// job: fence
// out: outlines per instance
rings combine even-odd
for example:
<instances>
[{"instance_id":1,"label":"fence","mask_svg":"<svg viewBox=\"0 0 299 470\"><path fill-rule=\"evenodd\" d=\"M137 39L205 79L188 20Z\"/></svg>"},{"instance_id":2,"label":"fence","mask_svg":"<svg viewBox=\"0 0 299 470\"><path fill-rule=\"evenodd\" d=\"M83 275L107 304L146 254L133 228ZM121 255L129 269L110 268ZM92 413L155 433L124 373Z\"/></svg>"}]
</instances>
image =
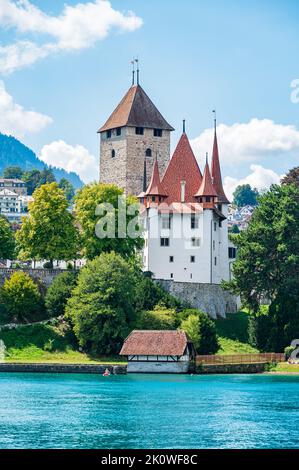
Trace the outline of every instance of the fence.
<instances>
[{"instance_id":1,"label":"fence","mask_svg":"<svg viewBox=\"0 0 299 470\"><path fill-rule=\"evenodd\" d=\"M260 354L250 354L228 355L200 355L196 356L196 364L208 364L213 365L222 364L245 364L260 363L285 362L285 355L282 353L262 353Z\"/></svg>"}]
</instances>

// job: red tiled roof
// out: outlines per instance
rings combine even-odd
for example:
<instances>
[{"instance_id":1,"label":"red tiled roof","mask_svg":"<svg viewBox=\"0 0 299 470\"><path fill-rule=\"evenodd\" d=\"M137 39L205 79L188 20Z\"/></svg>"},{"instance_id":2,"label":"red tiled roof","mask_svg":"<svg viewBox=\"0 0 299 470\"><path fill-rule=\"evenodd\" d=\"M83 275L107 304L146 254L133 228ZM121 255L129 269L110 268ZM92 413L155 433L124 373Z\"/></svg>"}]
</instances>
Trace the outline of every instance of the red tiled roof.
<instances>
[{"instance_id":1,"label":"red tiled roof","mask_svg":"<svg viewBox=\"0 0 299 470\"><path fill-rule=\"evenodd\" d=\"M157 128L171 131L175 129L166 121L140 85L133 85L128 91L106 122L99 130L98 132L103 132L107 130L119 127L126 126L153 128Z\"/></svg>"},{"instance_id":2,"label":"red tiled roof","mask_svg":"<svg viewBox=\"0 0 299 470\"><path fill-rule=\"evenodd\" d=\"M211 176L208 163L207 161L206 163L203 178L200 186L196 194L197 198L199 196L217 196L217 193L213 185Z\"/></svg>"},{"instance_id":3,"label":"red tiled roof","mask_svg":"<svg viewBox=\"0 0 299 470\"><path fill-rule=\"evenodd\" d=\"M174 153L169 163L162 179L162 183L168 195L166 202L169 203L181 201L181 181L185 181L185 202L195 202L194 196L202 181L202 176L196 159L189 142L187 135L183 133L178 143Z\"/></svg>"},{"instance_id":4,"label":"red tiled roof","mask_svg":"<svg viewBox=\"0 0 299 470\"><path fill-rule=\"evenodd\" d=\"M167 193L164 188L160 180L158 163L156 158L154 163L153 170L150 183L145 193L145 196L167 196Z\"/></svg>"},{"instance_id":5,"label":"red tiled roof","mask_svg":"<svg viewBox=\"0 0 299 470\"><path fill-rule=\"evenodd\" d=\"M220 201L225 203L229 203L229 202L225 194L222 183L221 171L220 166L219 157L218 146L216 128L216 123L215 125L215 131L214 135L213 152L212 157L211 170L213 181L214 188L216 189L217 194Z\"/></svg>"},{"instance_id":6,"label":"red tiled roof","mask_svg":"<svg viewBox=\"0 0 299 470\"><path fill-rule=\"evenodd\" d=\"M180 356L184 354L188 341L187 335L184 331L174 330L133 330L129 336L126 339L120 352L120 355L157 355L168 356L166 355Z\"/></svg>"}]
</instances>

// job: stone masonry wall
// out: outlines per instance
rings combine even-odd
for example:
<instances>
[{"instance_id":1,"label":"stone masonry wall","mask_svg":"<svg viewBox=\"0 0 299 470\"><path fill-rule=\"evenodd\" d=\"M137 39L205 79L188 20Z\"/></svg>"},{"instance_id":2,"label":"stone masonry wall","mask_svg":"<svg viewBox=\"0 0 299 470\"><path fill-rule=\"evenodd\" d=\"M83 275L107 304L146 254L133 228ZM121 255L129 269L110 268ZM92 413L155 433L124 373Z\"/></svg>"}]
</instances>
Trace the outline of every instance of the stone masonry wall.
<instances>
[{"instance_id":1,"label":"stone masonry wall","mask_svg":"<svg viewBox=\"0 0 299 470\"><path fill-rule=\"evenodd\" d=\"M9 279L12 273L22 271L26 273L34 280L40 282L47 288L49 287L55 277L65 271L64 270L38 269L7 269L3 268L5 269L0 269L0 287L4 283L5 279Z\"/></svg>"},{"instance_id":2,"label":"stone masonry wall","mask_svg":"<svg viewBox=\"0 0 299 470\"><path fill-rule=\"evenodd\" d=\"M189 303L193 308L197 308L205 312L210 315L210 317L215 319L220 317L225 318L227 313L232 313L237 312L240 306L239 299L235 296L224 290L219 285L213 284L203 284L197 283L179 282L168 280L157 280L166 291L183 301Z\"/></svg>"}]
</instances>

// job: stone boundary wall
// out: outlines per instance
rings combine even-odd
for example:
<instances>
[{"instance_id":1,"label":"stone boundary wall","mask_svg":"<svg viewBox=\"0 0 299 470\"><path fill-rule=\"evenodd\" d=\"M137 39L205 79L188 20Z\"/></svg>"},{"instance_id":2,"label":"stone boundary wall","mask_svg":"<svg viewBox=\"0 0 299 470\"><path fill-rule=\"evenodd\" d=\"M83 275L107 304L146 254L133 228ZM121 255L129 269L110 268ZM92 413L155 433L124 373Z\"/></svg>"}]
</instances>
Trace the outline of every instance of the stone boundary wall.
<instances>
[{"instance_id":1,"label":"stone boundary wall","mask_svg":"<svg viewBox=\"0 0 299 470\"><path fill-rule=\"evenodd\" d=\"M60 274L70 270L60 269L24 269L0 268L0 287L4 283L6 279L9 279L11 275L15 272L19 272L21 271L26 273L34 280L40 282L47 288L50 286L54 278Z\"/></svg>"},{"instance_id":2,"label":"stone boundary wall","mask_svg":"<svg viewBox=\"0 0 299 470\"><path fill-rule=\"evenodd\" d=\"M213 319L226 317L226 313L234 313L238 311L240 307L240 302L239 298L222 289L220 285L214 284L191 283L187 282L178 282L170 280L163 280L157 279L156 281L169 293L179 298L181 301L189 303L193 308L197 308L208 314Z\"/></svg>"},{"instance_id":3,"label":"stone boundary wall","mask_svg":"<svg viewBox=\"0 0 299 470\"><path fill-rule=\"evenodd\" d=\"M113 365L91 364L62 364L54 363L50 364L42 363L0 363L0 372L9 372L14 373L18 372L25 373L68 373L91 374L103 374L106 369L107 368L112 374L116 375L127 374L127 365Z\"/></svg>"},{"instance_id":4,"label":"stone boundary wall","mask_svg":"<svg viewBox=\"0 0 299 470\"><path fill-rule=\"evenodd\" d=\"M199 374L247 374L262 373L266 371L267 365L266 363L254 363L250 364L234 364L212 365L198 365L196 368L196 373Z\"/></svg>"}]
</instances>

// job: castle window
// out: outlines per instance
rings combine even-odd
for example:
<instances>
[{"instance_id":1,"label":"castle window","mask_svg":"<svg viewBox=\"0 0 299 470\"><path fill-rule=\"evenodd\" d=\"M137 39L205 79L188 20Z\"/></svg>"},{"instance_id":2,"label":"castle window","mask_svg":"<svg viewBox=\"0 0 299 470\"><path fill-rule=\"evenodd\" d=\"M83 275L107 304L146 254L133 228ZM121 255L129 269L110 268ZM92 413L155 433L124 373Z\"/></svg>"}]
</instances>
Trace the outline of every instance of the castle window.
<instances>
[{"instance_id":1,"label":"castle window","mask_svg":"<svg viewBox=\"0 0 299 470\"><path fill-rule=\"evenodd\" d=\"M169 258L169 262L172 263L174 262L174 256L170 256Z\"/></svg>"},{"instance_id":2,"label":"castle window","mask_svg":"<svg viewBox=\"0 0 299 470\"><path fill-rule=\"evenodd\" d=\"M214 222L214 231L218 230L217 229L217 224L218 223Z\"/></svg>"},{"instance_id":3,"label":"castle window","mask_svg":"<svg viewBox=\"0 0 299 470\"><path fill-rule=\"evenodd\" d=\"M111 156L113 159L116 155L116 153L114 149L113 148L111 152Z\"/></svg>"},{"instance_id":4,"label":"castle window","mask_svg":"<svg viewBox=\"0 0 299 470\"><path fill-rule=\"evenodd\" d=\"M106 136L107 140L109 138L111 138L112 132L111 130L107 130L106 132Z\"/></svg>"},{"instance_id":5,"label":"castle window","mask_svg":"<svg viewBox=\"0 0 299 470\"><path fill-rule=\"evenodd\" d=\"M150 148L148 148L147 150L146 148L145 156L147 157L151 157L152 156L152 152Z\"/></svg>"},{"instance_id":6,"label":"castle window","mask_svg":"<svg viewBox=\"0 0 299 470\"><path fill-rule=\"evenodd\" d=\"M210 202L211 199L210 196L207 196L206 198L206 202Z\"/></svg>"},{"instance_id":7,"label":"castle window","mask_svg":"<svg viewBox=\"0 0 299 470\"><path fill-rule=\"evenodd\" d=\"M215 267L217 264L217 256L216 258L215 256L214 261Z\"/></svg>"},{"instance_id":8,"label":"castle window","mask_svg":"<svg viewBox=\"0 0 299 470\"><path fill-rule=\"evenodd\" d=\"M228 250L228 255L230 259L235 259L236 257L236 248L234 247L229 247Z\"/></svg>"},{"instance_id":9,"label":"castle window","mask_svg":"<svg viewBox=\"0 0 299 470\"><path fill-rule=\"evenodd\" d=\"M162 216L162 229L170 229L171 227L171 220L169 216Z\"/></svg>"},{"instance_id":10,"label":"castle window","mask_svg":"<svg viewBox=\"0 0 299 470\"><path fill-rule=\"evenodd\" d=\"M144 128L142 127L136 127L135 129L135 133L138 135L143 135L144 133Z\"/></svg>"},{"instance_id":11,"label":"castle window","mask_svg":"<svg viewBox=\"0 0 299 470\"><path fill-rule=\"evenodd\" d=\"M154 130L153 132L155 137L162 137L162 129L154 129Z\"/></svg>"},{"instance_id":12,"label":"castle window","mask_svg":"<svg viewBox=\"0 0 299 470\"><path fill-rule=\"evenodd\" d=\"M191 229L197 229L199 225L199 222L198 217L195 216L195 214L191 214Z\"/></svg>"},{"instance_id":13,"label":"castle window","mask_svg":"<svg viewBox=\"0 0 299 470\"><path fill-rule=\"evenodd\" d=\"M163 247L169 247L169 238L167 238L161 237L160 240L160 246Z\"/></svg>"},{"instance_id":14,"label":"castle window","mask_svg":"<svg viewBox=\"0 0 299 470\"><path fill-rule=\"evenodd\" d=\"M191 238L191 246L194 247L199 247L200 245L200 238L196 238L195 237Z\"/></svg>"},{"instance_id":15,"label":"castle window","mask_svg":"<svg viewBox=\"0 0 299 470\"><path fill-rule=\"evenodd\" d=\"M173 273L170 274L171 279L173 279Z\"/></svg>"},{"instance_id":16,"label":"castle window","mask_svg":"<svg viewBox=\"0 0 299 470\"><path fill-rule=\"evenodd\" d=\"M221 229L222 225L222 221L223 220L219 219L219 226Z\"/></svg>"},{"instance_id":17,"label":"castle window","mask_svg":"<svg viewBox=\"0 0 299 470\"><path fill-rule=\"evenodd\" d=\"M156 201L156 197L154 196L152 196L152 202L155 202Z\"/></svg>"},{"instance_id":18,"label":"castle window","mask_svg":"<svg viewBox=\"0 0 299 470\"><path fill-rule=\"evenodd\" d=\"M191 263L195 263L195 256L193 255L190 256L190 261Z\"/></svg>"},{"instance_id":19,"label":"castle window","mask_svg":"<svg viewBox=\"0 0 299 470\"><path fill-rule=\"evenodd\" d=\"M121 135L121 127L118 127L116 130L116 135L119 136Z\"/></svg>"},{"instance_id":20,"label":"castle window","mask_svg":"<svg viewBox=\"0 0 299 470\"><path fill-rule=\"evenodd\" d=\"M215 250L215 240L213 240L213 250Z\"/></svg>"}]
</instances>

